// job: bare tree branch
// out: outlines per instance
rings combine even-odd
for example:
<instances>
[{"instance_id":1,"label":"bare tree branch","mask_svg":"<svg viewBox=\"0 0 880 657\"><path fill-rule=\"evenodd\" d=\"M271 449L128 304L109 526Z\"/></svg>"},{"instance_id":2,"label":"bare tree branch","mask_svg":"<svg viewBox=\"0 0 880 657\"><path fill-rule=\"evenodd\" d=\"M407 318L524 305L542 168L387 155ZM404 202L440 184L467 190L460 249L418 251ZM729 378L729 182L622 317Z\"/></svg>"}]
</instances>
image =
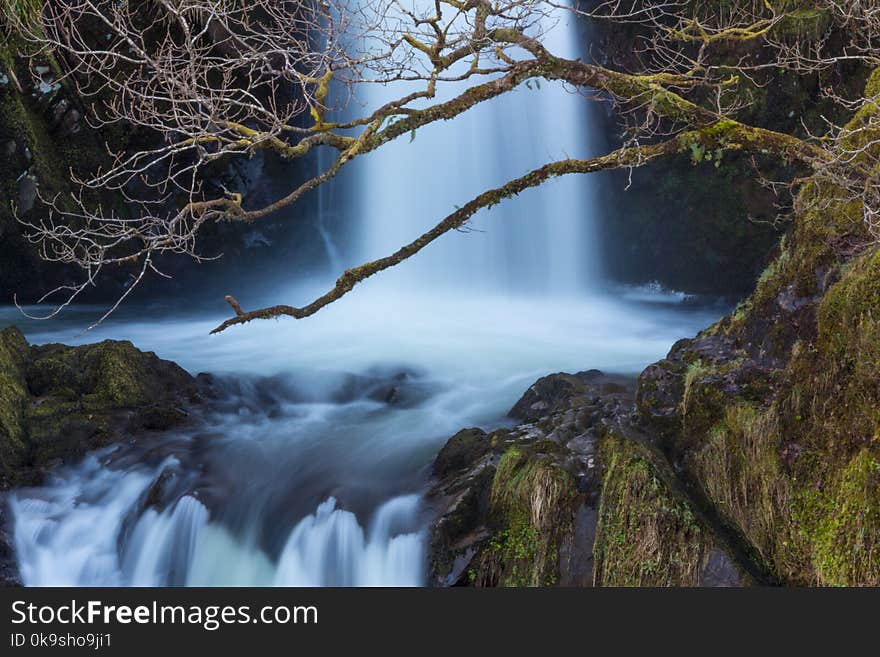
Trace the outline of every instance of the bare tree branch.
<instances>
[{"instance_id":1,"label":"bare tree branch","mask_svg":"<svg viewBox=\"0 0 880 657\"><path fill-rule=\"evenodd\" d=\"M742 84L761 85L766 72L786 70L796 75L820 74L845 64L867 71L880 65L880 9L874 2L749 0L720 3L707 0L602 0L586 9L546 0L152 0L140 4L107 0L55 0L15 28L61 63L67 80L92 107L90 121L96 129L116 123L143 136L136 146L109 153L109 165L97 171L73 173L73 193L43 199L49 215L22 221L43 259L79 266L83 279L48 293L61 295L51 318L97 282L106 267L125 265L136 268L135 285L156 269L156 257L172 253L200 259L199 231L209 222L258 222L335 177L350 161L429 124L451 120L536 78L569 85L588 98L610 101L621 121L623 148L597 159L556 161L476 198L397 253L342 274L334 289L304 308L281 306L246 312L230 301L236 315L217 330L257 318L285 315L304 318L347 293L358 282L407 258L478 211L552 176L637 166L649 160L694 148L764 153L798 165L857 202L870 234L880 241L877 90L854 98L829 84L823 93L849 113L859 111L862 121L844 126L828 122L821 134L787 135L737 121L748 102L741 92ZM319 149L333 153L325 169L261 207L254 207L238 192L206 184L210 165L267 151L289 160L307 157ZM562 10L633 27L635 36L634 71L561 58L543 44ZM377 84L401 91L397 98L376 108L363 105L363 90ZM102 199L124 199L125 211Z\"/></svg>"}]
</instances>

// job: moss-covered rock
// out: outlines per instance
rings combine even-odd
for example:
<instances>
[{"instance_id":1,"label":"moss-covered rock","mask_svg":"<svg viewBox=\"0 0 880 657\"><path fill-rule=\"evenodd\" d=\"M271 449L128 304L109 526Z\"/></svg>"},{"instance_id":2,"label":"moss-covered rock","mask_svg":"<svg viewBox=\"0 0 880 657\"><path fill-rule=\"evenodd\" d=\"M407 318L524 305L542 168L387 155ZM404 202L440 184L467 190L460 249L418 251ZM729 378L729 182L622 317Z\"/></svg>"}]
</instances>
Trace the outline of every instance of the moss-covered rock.
<instances>
[{"instance_id":1,"label":"moss-covered rock","mask_svg":"<svg viewBox=\"0 0 880 657\"><path fill-rule=\"evenodd\" d=\"M30 346L16 328L8 328L0 334L0 488L38 481L47 465L80 457L85 451L131 437L144 430L164 430L186 420L186 407L199 399L195 379L175 364L138 350L129 342L110 341L78 347L60 345Z\"/></svg>"},{"instance_id":2,"label":"moss-covered rock","mask_svg":"<svg viewBox=\"0 0 880 657\"><path fill-rule=\"evenodd\" d=\"M435 482L430 496L438 513L432 528L430 560L431 582L441 585L509 586L674 585L730 585L750 582L723 539L694 508L659 449L648 447L629 422L633 402L632 387L619 378L592 371L573 375L561 373L542 378L526 392L510 413L527 420L513 429L502 429L489 433L474 428L457 433L445 446L434 465Z\"/></svg>"},{"instance_id":3,"label":"moss-covered rock","mask_svg":"<svg viewBox=\"0 0 880 657\"><path fill-rule=\"evenodd\" d=\"M695 586L740 585L749 579L730 557L696 509L694 504L680 491L675 478L661 454L643 444L611 434L603 439L599 450L603 472L596 538L593 550L595 562L595 584L609 586Z\"/></svg>"},{"instance_id":4,"label":"moss-covered rock","mask_svg":"<svg viewBox=\"0 0 880 657\"><path fill-rule=\"evenodd\" d=\"M488 545L483 553L476 580L481 585L518 586L549 586L560 582L560 550L565 536L571 533L577 508L583 501L575 477L552 458L555 444L544 442L529 448L512 446L501 457L491 483L488 511L492 525L497 528L488 541Z\"/></svg>"},{"instance_id":5,"label":"moss-covered rock","mask_svg":"<svg viewBox=\"0 0 880 657\"><path fill-rule=\"evenodd\" d=\"M664 400L663 444L674 464L703 501L704 510L719 519L770 579L789 584L880 585L880 465L880 297L880 252L862 220L861 202L819 178L802 187L791 229L772 264L759 279L754 294L733 313L691 340L677 344L664 363L665 378L656 376L656 366L641 376L646 402L639 405L641 425L660 434L650 399ZM878 110L870 103L856 115L849 127L865 140L865 116ZM869 84L876 84L880 73L874 73Z\"/></svg>"},{"instance_id":6,"label":"moss-covered rock","mask_svg":"<svg viewBox=\"0 0 880 657\"><path fill-rule=\"evenodd\" d=\"M29 348L21 333L14 329L6 329L0 333L0 470L6 472L17 466L21 461L26 450L24 417L27 409L28 393L25 380L25 375Z\"/></svg>"}]
</instances>

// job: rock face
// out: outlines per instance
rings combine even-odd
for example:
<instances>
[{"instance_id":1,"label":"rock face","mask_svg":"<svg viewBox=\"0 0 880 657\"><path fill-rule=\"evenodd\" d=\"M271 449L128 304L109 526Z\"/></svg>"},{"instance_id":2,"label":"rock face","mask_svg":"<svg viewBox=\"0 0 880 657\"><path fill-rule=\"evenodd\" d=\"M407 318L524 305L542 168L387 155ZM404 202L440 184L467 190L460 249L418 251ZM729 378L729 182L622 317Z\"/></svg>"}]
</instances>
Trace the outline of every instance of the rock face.
<instances>
[{"instance_id":1,"label":"rock face","mask_svg":"<svg viewBox=\"0 0 880 657\"><path fill-rule=\"evenodd\" d=\"M555 375L536 382L511 413L525 424L488 433L472 430L455 435L437 460L432 494L439 510L432 537L431 570L434 584L514 585L519 584L744 584L754 581L792 585L880 585L880 248L861 217L860 201L818 179L802 187L792 227L750 298L734 312L692 339L679 341L665 359L648 367L639 378L634 403L625 393L604 391L598 374ZM878 157L880 135L871 134L866 119L879 111L870 102L852 119L869 157ZM867 98L880 96L879 70L868 81Z\"/></svg>"},{"instance_id":2,"label":"rock face","mask_svg":"<svg viewBox=\"0 0 880 657\"><path fill-rule=\"evenodd\" d=\"M525 422L513 429L501 429L488 433L475 429L462 430L448 442L433 465L436 482L429 496L438 513L431 535L430 579L434 585L520 586L663 585L737 585L752 581L735 560L732 552L685 494L662 454L648 443L632 422L633 382L592 371L575 374L555 374L538 380L512 409L510 415Z\"/></svg>"},{"instance_id":3,"label":"rock face","mask_svg":"<svg viewBox=\"0 0 880 657\"><path fill-rule=\"evenodd\" d=\"M86 451L132 437L139 432L167 429L186 421L186 406L198 400L196 380L175 364L138 350L129 342L108 341L79 347L59 345L30 346L17 328L8 328L0 333L0 489L39 482L46 468L79 457Z\"/></svg>"},{"instance_id":4,"label":"rock face","mask_svg":"<svg viewBox=\"0 0 880 657\"><path fill-rule=\"evenodd\" d=\"M693 339L678 344L664 361L641 377L639 396L639 413L683 475L741 541L764 572L777 581L797 585L880 585L880 251L861 220L859 201L844 200L840 190L816 182L802 188L794 225L751 297L734 312ZM867 106L856 115L850 128L861 126L876 107ZM880 94L880 72L869 80L868 97Z\"/></svg>"}]
</instances>

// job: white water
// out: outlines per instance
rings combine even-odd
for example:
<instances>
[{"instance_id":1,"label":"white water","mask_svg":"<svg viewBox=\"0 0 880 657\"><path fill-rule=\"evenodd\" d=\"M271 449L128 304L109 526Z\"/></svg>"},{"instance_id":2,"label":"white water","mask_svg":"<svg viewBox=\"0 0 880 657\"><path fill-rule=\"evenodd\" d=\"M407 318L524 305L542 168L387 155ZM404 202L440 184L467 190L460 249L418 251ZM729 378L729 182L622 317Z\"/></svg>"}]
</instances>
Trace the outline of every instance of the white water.
<instances>
[{"instance_id":1,"label":"white water","mask_svg":"<svg viewBox=\"0 0 880 657\"><path fill-rule=\"evenodd\" d=\"M24 325L31 341L89 342L107 337L123 338L197 372L229 373L224 398L209 410L196 428L98 454L56 472L44 486L10 495L16 551L23 580L28 585L415 585L424 583L426 521L420 500L429 465L446 439L464 426L498 426L519 395L538 377L554 371L594 368L631 374L664 355L673 342L711 321L712 315L646 299L624 300L597 292L594 204L590 179L573 177L531 191L475 219L475 232L449 234L403 267L358 286L352 294L308 320L257 323L208 338L221 316L146 315L133 307L85 337L77 333L88 322L73 311L65 322ZM327 234L324 244L331 263L383 256L477 193L553 158L588 155L592 147L584 100L546 83L540 90L521 89L447 125L423 130L411 144L406 138L358 164L356 189L342 189L346 215L362 224L354 252L340 255ZM309 301L328 281L308 281L274 291L267 303ZM562 55L576 56L576 27L563 22L550 34L549 45ZM150 490L160 481L171 481L160 506L149 504ZM401 401L385 403L391 385ZM20 320L13 312L0 319Z\"/></svg>"},{"instance_id":2,"label":"white water","mask_svg":"<svg viewBox=\"0 0 880 657\"><path fill-rule=\"evenodd\" d=\"M596 154L596 134L590 127L595 105L561 84L536 80L492 101L479 104L451 122L440 122L418 129L413 139L404 136L368 156L359 178L358 211L362 216L362 242L358 259L369 260L391 253L476 196L549 162L570 157L589 157ZM599 258L595 244L594 180L584 176L567 176L546 183L478 214L465 230L447 234L415 261L405 263L388 277L400 286L412 289L429 285L460 289L464 285L468 292L562 294L581 292L595 286ZM582 57L584 39L574 14L557 9L544 20L544 43L553 54L569 58ZM379 107L402 94L399 84L367 86L367 106ZM484 79L479 78L445 85L431 103L445 101Z\"/></svg>"},{"instance_id":3,"label":"white water","mask_svg":"<svg viewBox=\"0 0 880 657\"><path fill-rule=\"evenodd\" d=\"M354 513L336 508L336 500L331 497L295 525L275 565L259 546L232 535L226 527L210 521L207 507L188 494L160 512L150 507L135 515L154 478L141 468L125 472L102 467L97 456L90 456L78 467L59 470L37 496L12 496L10 506L15 518L15 546L24 583L31 586L198 586L202 585L321 586L416 586L423 578L423 538L420 531L399 531L419 515L419 495L397 496L379 507L366 536ZM156 476L164 467L149 473Z\"/></svg>"}]
</instances>

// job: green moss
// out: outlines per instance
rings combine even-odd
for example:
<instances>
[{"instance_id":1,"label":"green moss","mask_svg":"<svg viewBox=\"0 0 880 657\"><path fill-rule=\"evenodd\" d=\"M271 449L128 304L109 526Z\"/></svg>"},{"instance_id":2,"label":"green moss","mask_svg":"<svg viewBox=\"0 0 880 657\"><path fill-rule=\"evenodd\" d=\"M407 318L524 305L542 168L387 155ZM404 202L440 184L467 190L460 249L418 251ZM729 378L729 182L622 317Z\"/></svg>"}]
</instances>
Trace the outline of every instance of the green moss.
<instances>
[{"instance_id":1,"label":"green moss","mask_svg":"<svg viewBox=\"0 0 880 657\"><path fill-rule=\"evenodd\" d=\"M708 547L708 536L687 500L670 486L670 473L664 471L661 458L643 445L608 435L600 444L600 457L604 470L596 539L594 548L595 578L596 585L615 586L683 586L696 585Z\"/></svg>"},{"instance_id":2,"label":"green moss","mask_svg":"<svg viewBox=\"0 0 880 657\"><path fill-rule=\"evenodd\" d=\"M814 557L819 578L823 583L843 586L855 583L875 586L880 585L880 460L880 454L875 450L864 449L857 454L841 472L831 492L826 498L828 507L816 516L820 519L815 528Z\"/></svg>"},{"instance_id":3,"label":"green moss","mask_svg":"<svg viewBox=\"0 0 880 657\"><path fill-rule=\"evenodd\" d=\"M24 378L29 346L21 334L16 328L8 328L0 332L0 477L22 463L26 449L24 430L24 417L27 401L27 391Z\"/></svg>"},{"instance_id":4,"label":"green moss","mask_svg":"<svg viewBox=\"0 0 880 657\"><path fill-rule=\"evenodd\" d=\"M568 472L553 463L549 455L538 450L522 447L512 447L503 454L495 472L490 491L490 520L497 529L489 541L483 569L494 582L502 586L544 586L556 584L559 574L559 548L563 535L571 530L576 504L579 497L575 480Z\"/></svg>"},{"instance_id":5,"label":"green moss","mask_svg":"<svg viewBox=\"0 0 880 657\"><path fill-rule=\"evenodd\" d=\"M782 579L794 576L803 569L803 561L799 556L796 538L792 536L791 513L791 485L782 469L779 456L780 438L775 409L760 411L746 404L738 403L727 408L724 419L713 427L704 446L693 455L688 464L689 471L695 480L701 482L704 494L728 526L743 535L759 558L763 569Z\"/></svg>"},{"instance_id":6,"label":"green moss","mask_svg":"<svg viewBox=\"0 0 880 657\"><path fill-rule=\"evenodd\" d=\"M753 395L763 408L743 403L742 393L735 397L705 382L719 378L727 367L737 367L736 363L720 366L694 360L688 371L682 404L683 424L689 450L685 461L687 473L698 483L720 517L743 538L764 569L782 581L798 584L876 584L878 580L876 537L879 506L876 489L874 445L880 440L880 302L880 254L875 250L842 267L842 275L817 304L815 338L808 326L801 328L784 366L763 395ZM843 257L830 244L811 252L795 239L787 246L792 252L762 283L765 295L767 286L787 287L806 261L816 266L816 254L825 251L836 260ZM734 331L753 321L762 327L761 334L772 338L776 325L763 319L769 300L753 302L741 310L740 324L728 323L726 329ZM836 231L833 220L824 227ZM707 429L705 421L716 418Z\"/></svg>"},{"instance_id":7,"label":"green moss","mask_svg":"<svg viewBox=\"0 0 880 657\"><path fill-rule=\"evenodd\" d=\"M832 20L830 11L807 6L787 12L784 17L772 30L773 37L785 39L795 39L808 42L819 40L826 32Z\"/></svg>"},{"instance_id":8,"label":"green moss","mask_svg":"<svg viewBox=\"0 0 880 657\"><path fill-rule=\"evenodd\" d=\"M47 121L41 111L26 104L26 97L15 92L11 85L5 85L5 89L0 94L0 125L5 128L5 139L21 138L28 146L33 158L33 167L41 184L48 193L58 193L69 188L69 165L81 157L76 150L69 150L64 142L69 140L56 140L52 135ZM20 70L19 78L30 82L30 78L23 77ZM13 182L17 180L19 172L11 178ZM11 61L10 57L4 57L4 61Z\"/></svg>"},{"instance_id":9,"label":"green moss","mask_svg":"<svg viewBox=\"0 0 880 657\"><path fill-rule=\"evenodd\" d=\"M53 463L79 457L85 452L146 430L164 430L180 424L187 416L180 408L198 400L197 386L191 376L172 362L160 360L155 354L138 351L130 342L109 341L77 347L60 345L30 346L15 328L0 332L0 488L38 481L44 468Z\"/></svg>"},{"instance_id":10,"label":"green moss","mask_svg":"<svg viewBox=\"0 0 880 657\"><path fill-rule=\"evenodd\" d=\"M0 12L11 21L19 21L27 25L32 25L36 24L40 16L43 4L43 0L0 0Z\"/></svg>"},{"instance_id":11,"label":"green moss","mask_svg":"<svg viewBox=\"0 0 880 657\"><path fill-rule=\"evenodd\" d=\"M788 360L764 376L771 381L764 393L751 395L760 405L744 403L742 391L733 396L717 386L705 385L721 378L729 366L691 360L681 404L683 431L688 439L684 465L721 518L744 539L764 568L784 582L799 584L868 585L878 583L878 514L877 445L880 433L880 251L870 245L860 200L821 180L806 184L799 195L794 225L779 254L759 279L755 293L732 317L718 325L715 332L740 343L789 344L776 352ZM878 108L868 103L849 125L853 140L864 138L866 119ZM783 291L805 301L804 309L794 318L780 310L779 297ZM876 72L868 86L879 84ZM825 280L837 281L826 289Z\"/></svg>"},{"instance_id":12,"label":"green moss","mask_svg":"<svg viewBox=\"0 0 880 657\"><path fill-rule=\"evenodd\" d=\"M876 350L868 348L868 354L861 351L854 353L852 347L858 345L866 334L874 338L880 338L878 331L880 327L880 249L871 255L865 256L849 267L840 281L830 289L820 304L818 312L818 347L826 351L828 356L844 359L874 362L880 357L880 340L874 339L867 341L878 345Z\"/></svg>"},{"instance_id":13,"label":"green moss","mask_svg":"<svg viewBox=\"0 0 880 657\"><path fill-rule=\"evenodd\" d=\"M876 68L869 76L866 86L865 94L867 98L876 100L880 95L880 68Z\"/></svg>"},{"instance_id":14,"label":"green moss","mask_svg":"<svg viewBox=\"0 0 880 657\"><path fill-rule=\"evenodd\" d=\"M698 359L690 364L685 374L683 395L679 411L681 422L681 430L675 445L678 450L686 450L700 441L702 437L723 413L726 396L721 376L732 366L731 364L717 365L710 364Z\"/></svg>"},{"instance_id":15,"label":"green moss","mask_svg":"<svg viewBox=\"0 0 880 657\"><path fill-rule=\"evenodd\" d=\"M160 360L152 353L141 352L129 341L107 341L75 348L54 344L34 348L34 359L28 372L28 382L32 392L40 397L50 397L64 401L77 401L85 409L124 409L148 405L166 397L165 385L176 384L185 387L189 385L189 376L177 366Z\"/></svg>"}]
</instances>

